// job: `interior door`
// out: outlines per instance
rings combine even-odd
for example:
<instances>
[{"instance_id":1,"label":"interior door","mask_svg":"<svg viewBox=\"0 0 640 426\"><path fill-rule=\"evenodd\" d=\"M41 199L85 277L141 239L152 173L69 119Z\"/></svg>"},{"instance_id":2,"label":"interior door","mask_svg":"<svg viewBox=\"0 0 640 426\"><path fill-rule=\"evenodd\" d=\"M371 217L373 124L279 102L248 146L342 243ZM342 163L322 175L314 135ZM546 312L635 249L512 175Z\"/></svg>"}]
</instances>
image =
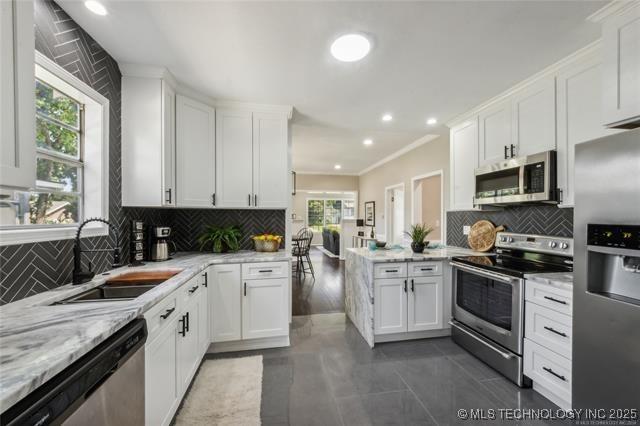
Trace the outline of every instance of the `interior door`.
<instances>
[{"instance_id":1,"label":"interior door","mask_svg":"<svg viewBox=\"0 0 640 426\"><path fill-rule=\"evenodd\" d=\"M216 206L223 207L245 208L254 206L253 187L253 141L252 113L244 111L219 110L217 114L217 126L216 130L217 150L216 177Z\"/></svg>"},{"instance_id":2,"label":"interior door","mask_svg":"<svg viewBox=\"0 0 640 426\"><path fill-rule=\"evenodd\" d=\"M287 133L287 119L280 114L253 113L253 178L254 206L268 208L286 208L290 199L289 184L288 138Z\"/></svg>"},{"instance_id":3,"label":"interior door","mask_svg":"<svg viewBox=\"0 0 640 426\"><path fill-rule=\"evenodd\" d=\"M442 276L436 276L432 277L418 277L410 279L408 298L408 331L421 331L439 329L443 328L443 280Z\"/></svg>"},{"instance_id":4,"label":"interior door","mask_svg":"<svg viewBox=\"0 0 640 426\"><path fill-rule=\"evenodd\" d=\"M375 289L374 310L374 326L375 334L385 334L407 332L407 288L408 282L406 278L399 278L397 279L383 279L375 280L374 285Z\"/></svg>"},{"instance_id":5,"label":"interior door","mask_svg":"<svg viewBox=\"0 0 640 426\"><path fill-rule=\"evenodd\" d=\"M241 301L241 269L239 264L231 264L227 265L215 265L210 268L209 285L210 334L212 342L236 341L241 339L242 324Z\"/></svg>"},{"instance_id":6,"label":"interior door","mask_svg":"<svg viewBox=\"0 0 640 426\"><path fill-rule=\"evenodd\" d=\"M216 145L215 140L215 110L209 106L183 96L177 95L176 100L176 118L177 182L178 186L177 201L179 207L212 207L215 188Z\"/></svg>"}]
</instances>

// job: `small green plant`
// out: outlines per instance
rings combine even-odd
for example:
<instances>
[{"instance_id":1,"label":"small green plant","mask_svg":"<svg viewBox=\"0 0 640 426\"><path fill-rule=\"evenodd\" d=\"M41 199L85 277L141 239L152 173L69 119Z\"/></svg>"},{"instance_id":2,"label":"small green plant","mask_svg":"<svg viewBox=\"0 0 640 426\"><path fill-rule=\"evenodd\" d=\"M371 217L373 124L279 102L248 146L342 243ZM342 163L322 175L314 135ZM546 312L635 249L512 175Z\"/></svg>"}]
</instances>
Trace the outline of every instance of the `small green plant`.
<instances>
[{"instance_id":1,"label":"small green plant","mask_svg":"<svg viewBox=\"0 0 640 426\"><path fill-rule=\"evenodd\" d=\"M433 227L425 224L415 224L410 226L410 231L404 231L405 235L411 239L413 243L419 244L423 243L429 234L433 231Z\"/></svg>"},{"instance_id":2,"label":"small green plant","mask_svg":"<svg viewBox=\"0 0 640 426\"><path fill-rule=\"evenodd\" d=\"M200 249L201 251L210 244L212 245L213 252L218 253L229 251L234 252L239 250L240 246L240 241L242 237L242 233L240 227L236 226L231 226L221 227L214 225L210 225L205 228L205 232L197 238L200 245Z\"/></svg>"}]
</instances>

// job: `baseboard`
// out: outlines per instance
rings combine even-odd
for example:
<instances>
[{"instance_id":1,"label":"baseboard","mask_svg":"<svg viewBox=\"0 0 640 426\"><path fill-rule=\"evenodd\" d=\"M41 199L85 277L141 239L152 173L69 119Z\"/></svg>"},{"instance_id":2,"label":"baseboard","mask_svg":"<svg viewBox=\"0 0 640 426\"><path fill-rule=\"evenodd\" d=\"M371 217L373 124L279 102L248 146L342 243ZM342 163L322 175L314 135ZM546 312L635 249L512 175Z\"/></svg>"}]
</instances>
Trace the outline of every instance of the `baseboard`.
<instances>
[{"instance_id":1,"label":"baseboard","mask_svg":"<svg viewBox=\"0 0 640 426\"><path fill-rule=\"evenodd\" d=\"M286 347L290 346L289 335L283 336L257 339L212 343L208 348L207 353L216 353L229 352L253 350L273 348Z\"/></svg>"},{"instance_id":2,"label":"baseboard","mask_svg":"<svg viewBox=\"0 0 640 426\"><path fill-rule=\"evenodd\" d=\"M558 396L553 392L547 388L539 384L534 381L533 384L533 390L537 392L557 405L561 408L566 411L571 410L571 403L566 401Z\"/></svg>"},{"instance_id":3,"label":"baseboard","mask_svg":"<svg viewBox=\"0 0 640 426\"><path fill-rule=\"evenodd\" d=\"M451 331L450 327L445 329L433 330L413 332L385 334L375 335L374 338L375 343L393 342L396 341L411 340L429 338L442 337L451 335Z\"/></svg>"}]
</instances>

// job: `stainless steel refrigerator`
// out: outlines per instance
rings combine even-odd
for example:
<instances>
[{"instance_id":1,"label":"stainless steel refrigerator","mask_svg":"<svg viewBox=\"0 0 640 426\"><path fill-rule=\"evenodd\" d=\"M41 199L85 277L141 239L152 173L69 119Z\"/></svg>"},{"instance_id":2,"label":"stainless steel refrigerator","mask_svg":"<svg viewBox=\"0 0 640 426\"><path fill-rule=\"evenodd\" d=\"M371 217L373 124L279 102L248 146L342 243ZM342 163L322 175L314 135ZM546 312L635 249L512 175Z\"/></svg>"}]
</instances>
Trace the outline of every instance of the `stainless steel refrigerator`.
<instances>
[{"instance_id":1,"label":"stainless steel refrigerator","mask_svg":"<svg viewBox=\"0 0 640 426\"><path fill-rule=\"evenodd\" d=\"M640 128L577 145L575 155L574 258L574 286L572 394L574 408L640 408Z\"/></svg>"}]
</instances>

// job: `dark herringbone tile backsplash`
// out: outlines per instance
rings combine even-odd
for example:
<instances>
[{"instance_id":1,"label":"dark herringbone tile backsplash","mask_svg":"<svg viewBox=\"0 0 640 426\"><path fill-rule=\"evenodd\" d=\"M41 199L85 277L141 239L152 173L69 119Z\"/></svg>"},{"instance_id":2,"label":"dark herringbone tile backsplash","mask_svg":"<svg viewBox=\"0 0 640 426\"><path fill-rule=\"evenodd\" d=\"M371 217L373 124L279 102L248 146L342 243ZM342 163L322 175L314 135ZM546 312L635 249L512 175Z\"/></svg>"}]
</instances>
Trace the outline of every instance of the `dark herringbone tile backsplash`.
<instances>
[{"instance_id":1,"label":"dark herringbone tile backsplash","mask_svg":"<svg viewBox=\"0 0 640 426\"><path fill-rule=\"evenodd\" d=\"M467 225L471 226L478 220L485 219L492 222L497 226L502 225L511 232L568 237L573 237L573 208L560 208L553 206L539 205L541 206L527 206L511 207L496 211L461 211L447 212L447 244L457 246L468 247L467 236L463 234L463 226Z\"/></svg>"}]
</instances>

